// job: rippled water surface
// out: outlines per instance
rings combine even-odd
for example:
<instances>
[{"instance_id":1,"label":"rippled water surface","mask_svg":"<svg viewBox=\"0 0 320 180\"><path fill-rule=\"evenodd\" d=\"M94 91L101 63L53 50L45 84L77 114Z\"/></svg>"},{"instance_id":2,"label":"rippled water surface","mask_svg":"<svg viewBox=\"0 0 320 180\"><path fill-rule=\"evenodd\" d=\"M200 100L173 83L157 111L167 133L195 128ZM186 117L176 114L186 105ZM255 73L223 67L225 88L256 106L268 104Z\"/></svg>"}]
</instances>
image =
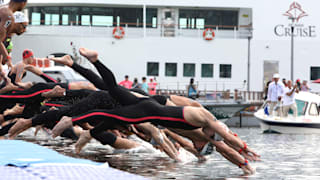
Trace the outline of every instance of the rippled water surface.
<instances>
[{"instance_id":1,"label":"rippled water surface","mask_svg":"<svg viewBox=\"0 0 320 180\"><path fill-rule=\"evenodd\" d=\"M80 155L76 155L73 151L73 141L61 139L57 140L49 140L46 138L39 138L35 139L30 136L23 136L22 138L50 148L67 155L79 158L85 158L100 162L108 162L112 167L154 179L233 179L241 178L248 179L320 179L320 135L297 135L275 134L262 134L259 128L230 128L234 131L251 147L262 156L262 162L251 163L256 169L256 174L249 177L242 177L242 171L234 165L225 160L223 157L216 152L209 156L206 162L196 162L193 157L185 156L185 162L181 163L174 162L161 153L122 153L114 154L112 148L100 145L94 141L87 145Z\"/></svg>"}]
</instances>

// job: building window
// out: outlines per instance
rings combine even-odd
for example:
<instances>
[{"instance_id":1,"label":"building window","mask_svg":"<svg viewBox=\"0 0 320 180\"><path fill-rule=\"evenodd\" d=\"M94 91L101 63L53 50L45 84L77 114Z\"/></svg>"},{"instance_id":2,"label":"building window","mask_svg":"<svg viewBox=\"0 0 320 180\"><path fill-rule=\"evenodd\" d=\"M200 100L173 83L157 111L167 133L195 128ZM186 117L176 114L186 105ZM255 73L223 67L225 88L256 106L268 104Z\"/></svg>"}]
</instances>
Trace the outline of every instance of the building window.
<instances>
[{"instance_id":1,"label":"building window","mask_svg":"<svg viewBox=\"0 0 320 180\"><path fill-rule=\"evenodd\" d=\"M232 66L231 64L220 64L220 78L231 78Z\"/></svg>"},{"instance_id":2,"label":"building window","mask_svg":"<svg viewBox=\"0 0 320 180\"><path fill-rule=\"evenodd\" d=\"M311 67L310 76L310 80L316 80L320 78L320 67Z\"/></svg>"},{"instance_id":3,"label":"building window","mask_svg":"<svg viewBox=\"0 0 320 180\"><path fill-rule=\"evenodd\" d=\"M152 62L148 62L147 65L147 76L159 76L159 63Z\"/></svg>"},{"instance_id":4,"label":"building window","mask_svg":"<svg viewBox=\"0 0 320 180\"><path fill-rule=\"evenodd\" d=\"M86 26L90 25L97 26L116 26L116 25L132 27L142 27L143 25L142 19L143 19L143 8L134 8L112 7L72 7L74 6L44 7L38 6L36 7L28 7L29 13L29 18L31 19L30 24L35 25L82 25ZM157 28L157 16L158 12L157 8L147 8L146 15L146 27L151 28Z\"/></svg>"},{"instance_id":5,"label":"building window","mask_svg":"<svg viewBox=\"0 0 320 180\"><path fill-rule=\"evenodd\" d=\"M111 16L107 16L96 15L92 16L92 25L95 26L113 26L113 17Z\"/></svg>"},{"instance_id":6,"label":"building window","mask_svg":"<svg viewBox=\"0 0 320 180\"><path fill-rule=\"evenodd\" d=\"M233 29L233 28L238 26L238 14L239 14L238 10L223 10L213 9L209 10L189 9L180 9L179 12L179 27L181 28L196 29L202 29L207 27L211 27L218 26L219 29Z\"/></svg>"},{"instance_id":7,"label":"building window","mask_svg":"<svg viewBox=\"0 0 320 180\"><path fill-rule=\"evenodd\" d=\"M62 25L68 25L69 23L69 15L67 14L63 14L62 17Z\"/></svg>"},{"instance_id":8,"label":"building window","mask_svg":"<svg viewBox=\"0 0 320 180\"><path fill-rule=\"evenodd\" d=\"M186 77L194 77L195 75L195 64L186 63L185 65L184 63L183 70L183 76Z\"/></svg>"},{"instance_id":9,"label":"building window","mask_svg":"<svg viewBox=\"0 0 320 180\"><path fill-rule=\"evenodd\" d=\"M213 77L213 66L214 68L213 64L202 64L201 67L201 77L207 78L209 77Z\"/></svg>"},{"instance_id":10,"label":"building window","mask_svg":"<svg viewBox=\"0 0 320 180\"><path fill-rule=\"evenodd\" d=\"M167 76L176 77L177 75L177 63L165 63L165 76Z\"/></svg>"},{"instance_id":11,"label":"building window","mask_svg":"<svg viewBox=\"0 0 320 180\"><path fill-rule=\"evenodd\" d=\"M33 12L31 15L32 19L31 17L31 25L40 25L41 21L41 14L36 12Z\"/></svg>"},{"instance_id":12,"label":"building window","mask_svg":"<svg viewBox=\"0 0 320 180\"><path fill-rule=\"evenodd\" d=\"M89 26L90 24L90 16L88 15L81 15L81 25L84 25Z\"/></svg>"},{"instance_id":13,"label":"building window","mask_svg":"<svg viewBox=\"0 0 320 180\"><path fill-rule=\"evenodd\" d=\"M59 14L45 14L45 25L59 25Z\"/></svg>"}]
</instances>

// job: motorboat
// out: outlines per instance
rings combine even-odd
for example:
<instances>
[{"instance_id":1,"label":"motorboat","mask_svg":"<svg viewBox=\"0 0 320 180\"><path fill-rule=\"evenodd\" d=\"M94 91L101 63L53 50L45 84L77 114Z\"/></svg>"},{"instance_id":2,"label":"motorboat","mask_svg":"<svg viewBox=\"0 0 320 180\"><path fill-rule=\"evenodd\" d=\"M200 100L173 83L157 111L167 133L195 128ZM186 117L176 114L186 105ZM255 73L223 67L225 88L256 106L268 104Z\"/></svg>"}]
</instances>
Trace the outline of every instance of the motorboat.
<instances>
[{"instance_id":1,"label":"motorboat","mask_svg":"<svg viewBox=\"0 0 320 180\"><path fill-rule=\"evenodd\" d=\"M319 95L307 92L300 92L296 94L295 99L297 105L297 109L298 113L297 117L294 117L293 113L289 111L289 113L287 117L277 115L275 109L278 108L282 109L281 104L273 110L273 115L268 115L268 103L265 102L261 107L254 115L260 122L260 127L264 133L280 133L299 134L303 134L320 133L320 120L319 113L320 97Z\"/></svg>"}]
</instances>

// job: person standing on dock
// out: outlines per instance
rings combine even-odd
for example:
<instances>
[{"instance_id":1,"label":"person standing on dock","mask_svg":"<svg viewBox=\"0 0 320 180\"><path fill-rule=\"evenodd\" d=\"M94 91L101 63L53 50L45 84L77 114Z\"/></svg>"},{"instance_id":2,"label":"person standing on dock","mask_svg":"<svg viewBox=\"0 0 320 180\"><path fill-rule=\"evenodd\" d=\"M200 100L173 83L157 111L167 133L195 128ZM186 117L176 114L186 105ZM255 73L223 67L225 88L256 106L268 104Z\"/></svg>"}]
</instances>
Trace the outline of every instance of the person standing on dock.
<instances>
[{"instance_id":1,"label":"person standing on dock","mask_svg":"<svg viewBox=\"0 0 320 180\"><path fill-rule=\"evenodd\" d=\"M295 93L299 93L299 89L297 88L297 84L294 85L294 87L292 87L292 81L290 80L287 81L287 86L284 90L285 95L284 93L283 106L284 106L283 109L284 116L287 116L290 109L294 112L293 113L294 117L297 117L297 106L295 100Z\"/></svg>"},{"instance_id":2,"label":"person standing on dock","mask_svg":"<svg viewBox=\"0 0 320 180\"><path fill-rule=\"evenodd\" d=\"M15 22L14 18L13 13L17 11L21 11L26 5L27 4L27 0L10 0L9 4L7 5L0 6L0 37L1 41L0 48L0 53L3 58L2 60L2 64L8 64L9 67L12 67L11 58L8 53L6 48L3 42L8 34L10 33L13 27L12 28L12 24Z\"/></svg>"},{"instance_id":3,"label":"person standing on dock","mask_svg":"<svg viewBox=\"0 0 320 180\"><path fill-rule=\"evenodd\" d=\"M149 83L148 84L149 90L149 94L152 95L156 95L156 90L157 82L153 81L153 79L151 78Z\"/></svg>"},{"instance_id":4,"label":"person standing on dock","mask_svg":"<svg viewBox=\"0 0 320 180\"><path fill-rule=\"evenodd\" d=\"M280 75L276 73L276 74L273 75L273 82L269 84L268 90L268 94L267 101L268 102L270 106L269 111L269 115L273 115L273 110L276 105L280 103L281 103L284 92L284 86L280 81L279 83ZM279 116L281 116L282 115L280 109L277 110Z\"/></svg>"},{"instance_id":5,"label":"person standing on dock","mask_svg":"<svg viewBox=\"0 0 320 180\"><path fill-rule=\"evenodd\" d=\"M129 80L129 76L127 75L125 75L125 80L122 81L118 84L128 89L131 89L132 87L133 82Z\"/></svg>"}]
</instances>

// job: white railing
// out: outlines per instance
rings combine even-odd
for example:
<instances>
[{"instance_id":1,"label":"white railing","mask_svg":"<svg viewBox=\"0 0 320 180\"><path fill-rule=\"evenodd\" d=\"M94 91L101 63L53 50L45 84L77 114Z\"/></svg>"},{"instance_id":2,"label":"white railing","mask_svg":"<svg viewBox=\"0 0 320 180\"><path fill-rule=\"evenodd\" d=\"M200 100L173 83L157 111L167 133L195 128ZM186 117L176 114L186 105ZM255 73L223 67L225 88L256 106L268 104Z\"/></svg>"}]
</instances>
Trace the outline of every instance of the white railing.
<instances>
[{"instance_id":1,"label":"white railing","mask_svg":"<svg viewBox=\"0 0 320 180\"><path fill-rule=\"evenodd\" d=\"M91 36L108 37L112 37L112 32L115 27L87 26L78 26L48 25L29 25L26 34L31 35L47 35L70 36ZM223 38L242 39L246 38L250 35L250 31L246 28L234 27L230 29L223 29L216 26L214 29L215 34L215 38ZM202 36L204 29L180 29L176 28L174 32L174 37L202 38ZM124 28L125 32L125 38L144 38L144 29L141 27L128 27L126 24ZM161 26L158 26L158 28L146 28L146 37L164 37Z\"/></svg>"}]
</instances>

